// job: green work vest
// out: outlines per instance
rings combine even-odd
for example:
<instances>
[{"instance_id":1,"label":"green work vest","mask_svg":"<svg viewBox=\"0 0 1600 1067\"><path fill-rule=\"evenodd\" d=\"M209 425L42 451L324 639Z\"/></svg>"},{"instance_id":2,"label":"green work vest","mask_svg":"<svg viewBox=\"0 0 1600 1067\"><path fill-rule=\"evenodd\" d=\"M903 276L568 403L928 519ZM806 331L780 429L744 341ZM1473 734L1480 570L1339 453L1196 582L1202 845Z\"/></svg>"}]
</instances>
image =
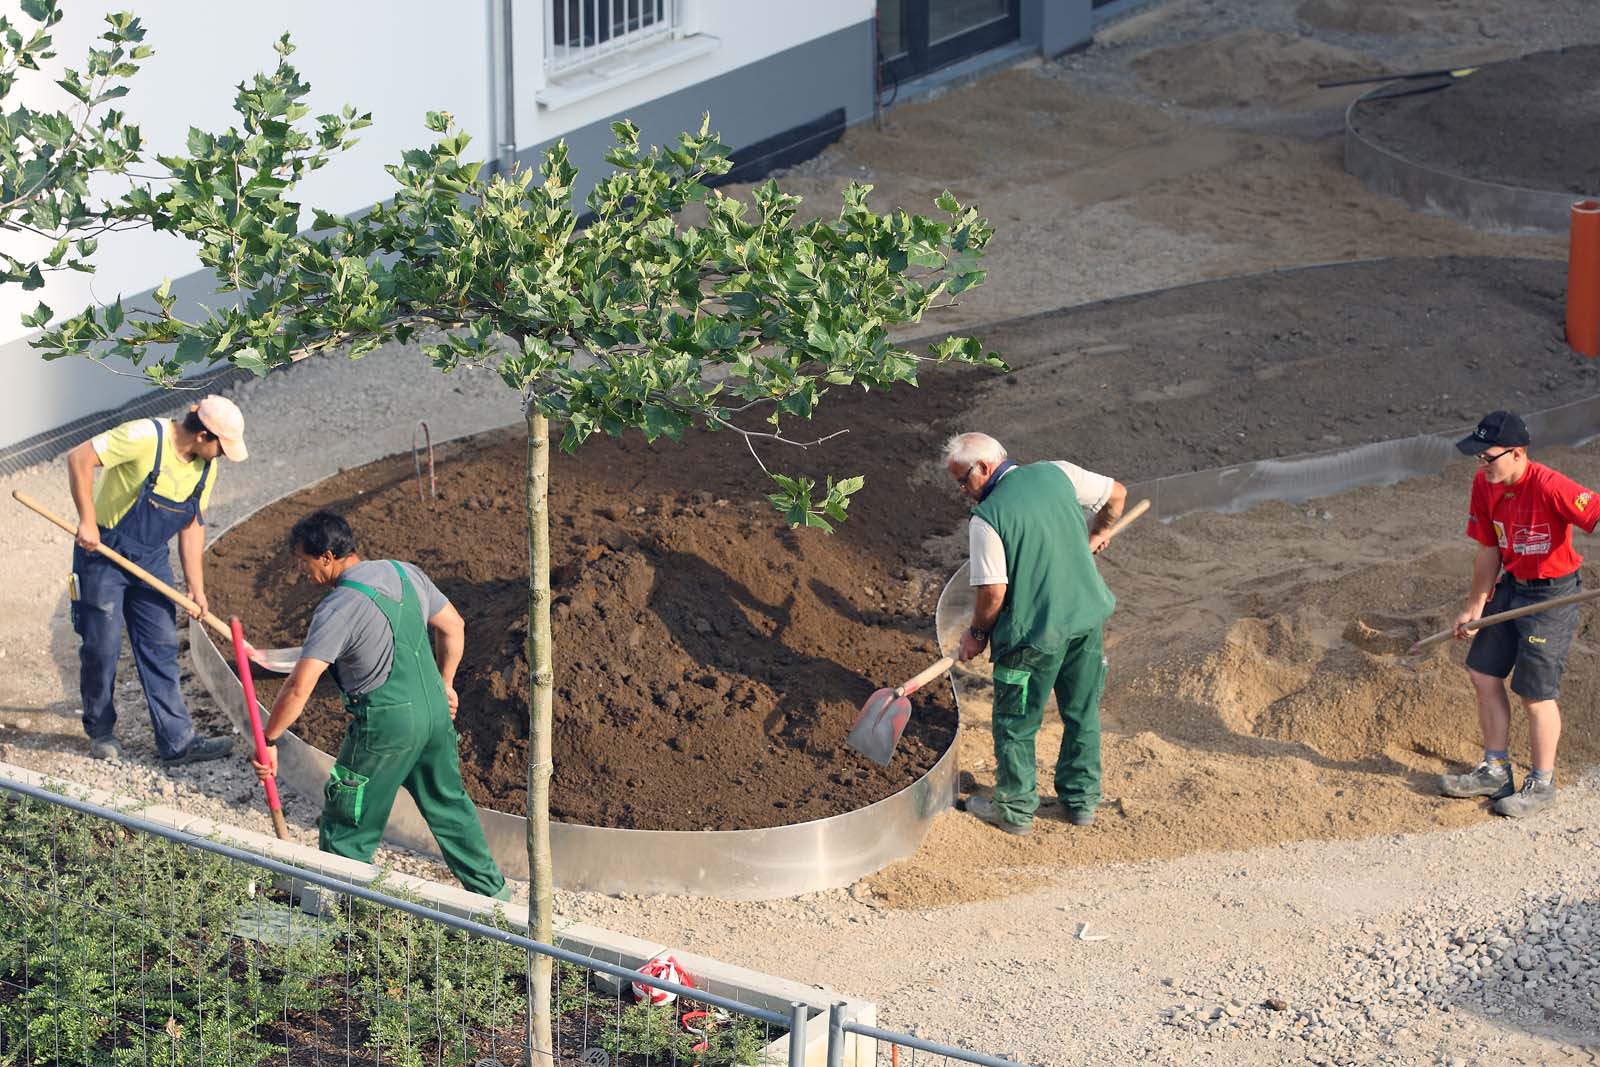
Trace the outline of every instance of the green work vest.
<instances>
[{"instance_id":1,"label":"green work vest","mask_svg":"<svg viewBox=\"0 0 1600 1067\"><path fill-rule=\"evenodd\" d=\"M391 561L400 579L402 599L398 601L388 598L365 584L349 579L341 579L336 585L357 590L368 596L388 620L394 639L393 661L389 675L378 688L368 693L355 696L344 694L345 708L353 714L364 714L368 708L412 705L417 713L422 713L433 707L448 713L448 703L429 637L419 598L398 563Z\"/></svg>"},{"instance_id":2,"label":"green work vest","mask_svg":"<svg viewBox=\"0 0 1600 1067\"><path fill-rule=\"evenodd\" d=\"M1023 647L1051 653L1063 649L1070 639L1098 628L1111 614L1116 600L1101 578L1088 544L1088 526L1070 478L1051 462L1041 462L1011 469L972 512L995 529L1005 547L1007 592L991 635L991 657L996 660Z\"/></svg>"}]
</instances>

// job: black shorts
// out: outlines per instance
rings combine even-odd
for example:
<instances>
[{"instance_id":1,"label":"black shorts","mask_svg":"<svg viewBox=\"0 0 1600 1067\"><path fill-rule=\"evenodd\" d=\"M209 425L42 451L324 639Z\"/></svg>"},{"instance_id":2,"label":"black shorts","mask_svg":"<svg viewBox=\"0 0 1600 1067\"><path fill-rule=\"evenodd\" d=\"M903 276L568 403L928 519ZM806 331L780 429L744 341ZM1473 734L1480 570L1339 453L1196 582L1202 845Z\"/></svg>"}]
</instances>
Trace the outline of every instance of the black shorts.
<instances>
[{"instance_id":1,"label":"black shorts","mask_svg":"<svg viewBox=\"0 0 1600 1067\"><path fill-rule=\"evenodd\" d=\"M1510 690L1529 701L1557 700L1567 657L1580 618L1580 604L1569 604L1477 630L1466 657L1467 668L1502 679L1514 671ZM1518 583L1503 575L1483 611L1485 616L1581 591L1581 580L1576 573L1541 584Z\"/></svg>"}]
</instances>

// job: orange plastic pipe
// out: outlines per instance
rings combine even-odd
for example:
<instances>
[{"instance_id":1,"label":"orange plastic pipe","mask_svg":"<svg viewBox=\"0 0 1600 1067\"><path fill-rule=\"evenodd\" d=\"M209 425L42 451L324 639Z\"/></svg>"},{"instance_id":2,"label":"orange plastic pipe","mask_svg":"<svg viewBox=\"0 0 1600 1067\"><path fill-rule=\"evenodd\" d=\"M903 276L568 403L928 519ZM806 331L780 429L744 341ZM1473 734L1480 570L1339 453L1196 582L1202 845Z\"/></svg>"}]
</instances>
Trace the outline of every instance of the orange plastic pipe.
<instances>
[{"instance_id":1,"label":"orange plastic pipe","mask_svg":"<svg viewBox=\"0 0 1600 1067\"><path fill-rule=\"evenodd\" d=\"M1573 204L1571 211L1568 284L1566 318L1566 340L1571 348L1591 358L1600 356L1600 201L1584 200Z\"/></svg>"}]
</instances>

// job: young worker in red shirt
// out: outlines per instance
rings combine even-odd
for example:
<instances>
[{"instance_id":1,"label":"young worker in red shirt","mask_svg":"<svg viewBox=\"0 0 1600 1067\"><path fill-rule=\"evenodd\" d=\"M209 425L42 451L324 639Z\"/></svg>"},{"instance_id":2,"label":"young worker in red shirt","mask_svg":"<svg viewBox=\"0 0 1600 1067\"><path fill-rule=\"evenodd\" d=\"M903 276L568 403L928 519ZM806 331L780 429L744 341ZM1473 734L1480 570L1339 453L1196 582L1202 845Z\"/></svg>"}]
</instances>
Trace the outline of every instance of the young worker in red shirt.
<instances>
[{"instance_id":1,"label":"young worker in red shirt","mask_svg":"<svg viewBox=\"0 0 1600 1067\"><path fill-rule=\"evenodd\" d=\"M1490 412L1457 447L1464 454L1476 456L1480 465L1472 485L1466 533L1481 545L1475 557L1471 593L1456 620L1456 637L1466 638L1465 625L1484 616L1575 593L1582 587L1578 571L1583 558L1572 548L1572 525L1592 534L1600 515L1600 496L1528 456L1529 435L1523 419L1509 411ZM1470 773L1441 776L1441 793L1454 797L1491 797L1495 813L1512 817L1530 816L1553 803L1555 759L1562 724L1557 703L1561 678L1579 618L1579 605L1570 604L1476 630L1465 663L1474 688L1484 748L1483 761ZM1508 752L1510 709L1505 683L1507 674L1529 717L1531 768L1519 792L1515 789Z\"/></svg>"}]
</instances>

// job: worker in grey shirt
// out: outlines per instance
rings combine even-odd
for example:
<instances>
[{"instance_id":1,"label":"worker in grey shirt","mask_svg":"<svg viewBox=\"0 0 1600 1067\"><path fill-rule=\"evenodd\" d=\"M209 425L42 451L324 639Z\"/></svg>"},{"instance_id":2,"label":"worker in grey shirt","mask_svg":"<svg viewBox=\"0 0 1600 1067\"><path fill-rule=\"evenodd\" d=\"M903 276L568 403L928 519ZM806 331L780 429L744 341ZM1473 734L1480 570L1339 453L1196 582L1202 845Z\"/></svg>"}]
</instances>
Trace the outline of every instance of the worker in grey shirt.
<instances>
[{"instance_id":1,"label":"worker in grey shirt","mask_svg":"<svg viewBox=\"0 0 1600 1067\"><path fill-rule=\"evenodd\" d=\"M342 585L343 579L374 591L381 596L397 601L404 599L399 576L403 573L415 592L425 618L429 620L452 605L422 570L409 562L361 560L340 575L341 580L316 607L302 649L302 655L331 663L334 683L347 695L363 695L377 690L389 676L394 659L394 642L384 615L373 598L353 585ZM451 698L449 710L453 720L457 710L457 701ZM447 687L448 696L454 697L453 687Z\"/></svg>"},{"instance_id":2,"label":"worker in grey shirt","mask_svg":"<svg viewBox=\"0 0 1600 1067\"><path fill-rule=\"evenodd\" d=\"M302 572L318 585L334 587L315 610L302 653L274 703L264 732L270 746L297 720L318 678L330 667L352 719L325 791L324 809L319 822L319 847L335 854L369 862L378 844L399 788L406 787L431 830L449 867L468 890L504 899L509 895L504 878L490 855L476 810L462 784L454 719L459 703L452 683L464 649L464 623L459 613L419 568L395 560L362 561L354 534L341 516L322 510L295 523L288 540ZM261 778L277 773L276 748L269 746L267 763L251 761ZM430 628L443 637L436 656L429 638Z\"/></svg>"}]
</instances>

